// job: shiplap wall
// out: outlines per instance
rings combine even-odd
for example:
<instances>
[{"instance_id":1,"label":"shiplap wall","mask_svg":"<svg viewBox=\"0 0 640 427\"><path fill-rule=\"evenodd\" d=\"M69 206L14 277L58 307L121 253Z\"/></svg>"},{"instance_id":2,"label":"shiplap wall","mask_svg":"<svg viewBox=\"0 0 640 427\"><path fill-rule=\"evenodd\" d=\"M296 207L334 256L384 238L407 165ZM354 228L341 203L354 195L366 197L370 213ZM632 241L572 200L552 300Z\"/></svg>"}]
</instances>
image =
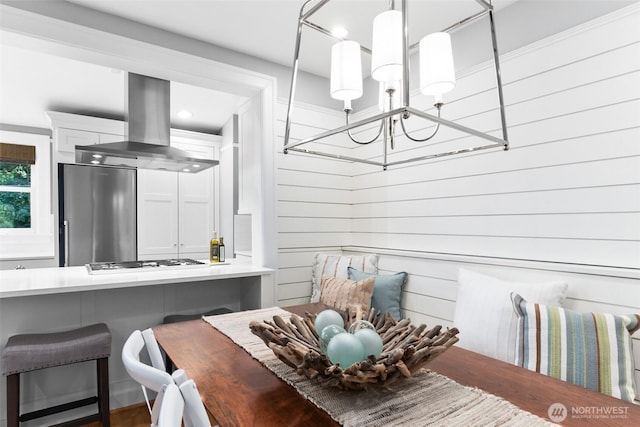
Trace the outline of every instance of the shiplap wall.
<instances>
[{"instance_id":1,"label":"shiplap wall","mask_svg":"<svg viewBox=\"0 0 640 427\"><path fill-rule=\"evenodd\" d=\"M415 321L451 325L455 308L458 269L463 267L505 278L531 282L562 277L569 283L568 308L584 311L596 310L618 313L640 313L640 8L637 4L501 57L509 136L511 150L475 153L381 170L371 166L297 154L281 154L286 106L282 99L278 106L277 204L279 261L277 279L277 296L280 306L307 302L311 292L311 265L315 252L364 252L380 254L380 272L406 271L411 274L402 298L403 314ZM499 124L492 68L486 64L459 76L456 89L446 100L443 117L499 136ZM296 105L292 135L301 139L344 124L343 114L308 105ZM443 128L435 143L419 144L399 140L395 159L477 144L482 141ZM355 147L338 136L323 142L336 153L374 158L381 154L378 146ZM408 127L419 134L428 134L430 127L410 119ZM636 366L640 369L640 333L634 339ZM428 100L419 98L411 105L428 110Z\"/></svg>"},{"instance_id":2,"label":"shiplap wall","mask_svg":"<svg viewBox=\"0 0 640 427\"><path fill-rule=\"evenodd\" d=\"M380 171L364 165L355 166L352 198L354 202L353 245L362 246L594 265L636 268L640 266L640 128L640 42L637 14L591 27L588 31L572 32L509 56L502 61L503 76L510 145L510 151L485 151ZM492 69L485 68L461 77L442 115L471 127L497 134L497 111L495 102L490 102L494 81ZM436 144L415 144L400 140L398 157L432 152L435 148L447 150L467 145L480 145L482 140L445 129ZM366 157L374 157L378 147L369 146L357 149Z\"/></svg>"},{"instance_id":3,"label":"shiplap wall","mask_svg":"<svg viewBox=\"0 0 640 427\"><path fill-rule=\"evenodd\" d=\"M287 107L284 101L279 101L277 107L278 120L276 145L279 150L276 157L277 205L276 209L278 233L278 264L276 297L280 305L290 305L308 302L311 294L311 265L315 253L324 251L337 252L342 247L350 244L350 232L353 215L351 181L352 173L348 163L317 157L306 156L293 152L286 155L282 153L284 122ZM312 135L341 125L344 119L341 114L308 105L296 105L295 122L292 126L292 133L297 139Z\"/></svg>"}]
</instances>

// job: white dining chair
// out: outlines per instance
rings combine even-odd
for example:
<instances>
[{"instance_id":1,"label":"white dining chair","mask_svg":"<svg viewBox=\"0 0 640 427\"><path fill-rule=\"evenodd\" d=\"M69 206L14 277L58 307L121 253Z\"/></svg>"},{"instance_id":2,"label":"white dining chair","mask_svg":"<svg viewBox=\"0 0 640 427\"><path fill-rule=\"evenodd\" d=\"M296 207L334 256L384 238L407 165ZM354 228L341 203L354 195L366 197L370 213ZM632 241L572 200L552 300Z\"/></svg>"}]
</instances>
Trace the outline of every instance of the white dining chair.
<instances>
[{"instance_id":1,"label":"white dining chair","mask_svg":"<svg viewBox=\"0 0 640 427\"><path fill-rule=\"evenodd\" d=\"M158 369L144 363L140 359L140 354L146 345L142 334L138 329L129 336L123 347L122 354L123 363L127 372L135 381L141 385L150 414L152 410L148 396L147 389L157 392L164 386L170 384L176 384L172 376L163 370Z\"/></svg>"},{"instance_id":2,"label":"white dining chair","mask_svg":"<svg viewBox=\"0 0 640 427\"><path fill-rule=\"evenodd\" d=\"M185 405L183 397L177 385L173 384L163 385L158 394L153 409L151 427L181 427Z\"/></svg>"},{"instance_id":3,"label":"white dining chair","mask_svg":"<svg viewBox=\"0 0 640 427\"><path fill-rule=\"evenodd\" d=\"M172 373L172 378L182 393L185 403L185 411L184 415L185 421L185 427L191 426L198 427L205 426L209 427L210 425L208 416L194 380L187 378L185 370L179 369ZM152 329L149 328L141 332L153 367L159 370L166 371L166 367L165 362Z\"/></svg>"},{"instance_id":4,"label":"white dining chair","mask_svg":"<svg viewBox=\"0 0 640 427\"><path fill-rule=\"evenodd\" d=\"M147 389L158 392L166 385L174 384L179 389L184 401L184 427L211 427L208 415L194 381L188 378L184 370L178 369L170 375L165 370L164 361L152 329L141 331L137 330L132 333L123 346L122 357L125 368L131 377L142 386L143 392L149 411L153 419L153 409L148 398ZM144 364L140 359L140 353L146 347L152 365Z\"/></svg>"}]
</instances>

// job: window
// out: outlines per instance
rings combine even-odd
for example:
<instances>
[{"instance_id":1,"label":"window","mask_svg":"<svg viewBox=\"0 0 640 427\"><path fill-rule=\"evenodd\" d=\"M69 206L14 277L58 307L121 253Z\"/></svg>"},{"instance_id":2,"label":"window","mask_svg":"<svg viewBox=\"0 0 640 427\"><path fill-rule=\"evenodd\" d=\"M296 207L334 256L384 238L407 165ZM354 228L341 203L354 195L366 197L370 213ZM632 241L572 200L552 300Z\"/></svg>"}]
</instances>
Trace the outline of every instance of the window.
<instances>
[{"instance_id":1,"label":"window","mask_svg":"<svg viewBox=\"0 0 640 427\"><path fill-rule=\"evenodd\" d=\"M49 136L5 131L0 131L0 259L14 259L54 257L54 248L53 217L51 213L51 160Z\"/></svg>"},{"instance_id":2,"label":"window","mask_svg":"<svg viewBox=\"0 0 640 427\"><path fill-rule=\"evenodd\" d=\"M19 165L8 163L0 162L0 228L31 228L31 165Z\"/></svg>"}]
</instances>

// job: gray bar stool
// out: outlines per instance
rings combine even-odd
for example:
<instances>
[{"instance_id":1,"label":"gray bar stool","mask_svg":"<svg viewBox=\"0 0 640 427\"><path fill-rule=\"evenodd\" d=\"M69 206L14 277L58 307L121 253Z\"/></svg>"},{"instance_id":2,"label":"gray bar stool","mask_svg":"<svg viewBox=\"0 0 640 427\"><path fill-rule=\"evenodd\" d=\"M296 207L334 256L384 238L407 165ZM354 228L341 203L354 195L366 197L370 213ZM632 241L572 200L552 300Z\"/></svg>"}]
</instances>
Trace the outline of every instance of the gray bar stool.
<instances>
[{"instance_id":1,"label":"gray bar stool","mask_svg":"<svg viewBox=\"0 0 640 427\"><path fill-rule=\"evenodd\" d=\"M10 337L2 353L3 373L7 378L7 413L8 427L18 427L19 423L97 403L99 413L60 424L58 426L82 426L91 422L100 421L103 427L110 427L108 360L111 350L111 334L104 322L64 332L35 334L23 334ZM97 360L97 396L87 398L38 410L20 415L20 373L58 366L82 362L91 360Z\"/></svg>"},{"instance_id":2,"label":"gray bar stool","mask_svg":"<svg viewBox=\"0 0 640 427\"><path fill-rule=\"evenodd\" d=\"M233 310L226 307L221 307L209 311L204 313L188 314L180 314L168 315L163 318L163 324L167 324L199 319L205 316L210 316L224 314L233 313Z\"/></svg>"}]
</instances>

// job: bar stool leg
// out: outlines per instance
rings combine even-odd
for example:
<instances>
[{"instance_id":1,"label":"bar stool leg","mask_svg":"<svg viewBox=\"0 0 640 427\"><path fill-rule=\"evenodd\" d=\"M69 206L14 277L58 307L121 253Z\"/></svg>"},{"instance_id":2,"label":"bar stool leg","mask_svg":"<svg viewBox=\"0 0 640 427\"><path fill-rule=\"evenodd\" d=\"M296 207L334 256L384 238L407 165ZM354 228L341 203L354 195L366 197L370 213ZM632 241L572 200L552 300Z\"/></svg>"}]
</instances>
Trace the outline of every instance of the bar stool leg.
<instances>
[{"instance_id":1,"label":"bar stool leg","mask_svg":"<svg viewBox=\"0 0 640 427\"><path fill-rule=\"evenodd\" d=\"M19 414L20 408L19 404L20 388L20 374L7 375L7 427L19 427Z\"/></svg>"},{"instance_id":2,"label":"bar stool leg","mask_svg":"<svg viewBox=\"0 0 640 427\"><path fill-rule=\"evenodd\" d=\"M101 419L102 427L110 427L110 415L109 392L108 358L101 358L97 360L98 397L98 407Z\"/></svg>"}]
</instances>

